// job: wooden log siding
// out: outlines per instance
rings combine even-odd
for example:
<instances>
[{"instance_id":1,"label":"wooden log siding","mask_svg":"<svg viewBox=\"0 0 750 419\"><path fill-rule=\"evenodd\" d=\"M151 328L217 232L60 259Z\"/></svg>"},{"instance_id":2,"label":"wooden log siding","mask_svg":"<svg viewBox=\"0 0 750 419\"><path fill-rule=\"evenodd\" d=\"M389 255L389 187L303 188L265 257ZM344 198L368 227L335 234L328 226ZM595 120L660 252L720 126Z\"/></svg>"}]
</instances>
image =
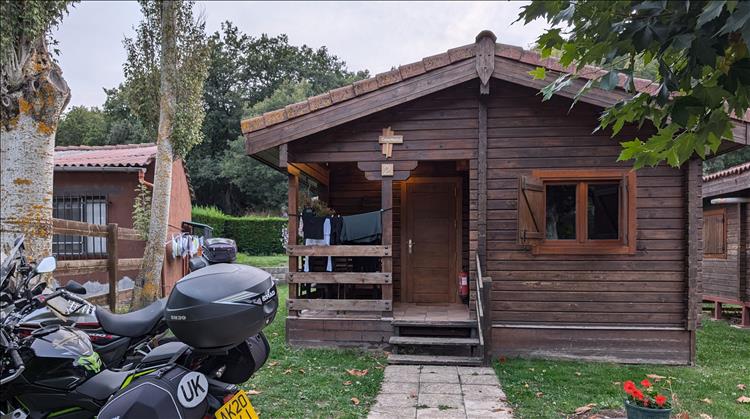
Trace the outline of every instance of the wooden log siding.
<instances>
[{"instance_id":1,"label":"wooden log siding","mask_svg":"<svg viewBox=\"0 0 750 419\"><path fill-rule=\"evenodd\" d=\"M598 124L599 108L579 102L569 113L570 100L557 97L541 103L536 91L494 80L488 104L487 240L486 275L493 277L492 288L493 348L496 353L550 355L628 360L636 357L622 343L644 334L639 329L660 328L674 330L669 338L681 342L675 353L666 353L659 349L641 356L655 361L685 363L689 361L689 336L686 331L687 295L687 234L686 175L683 171L662 166L638 170L636 211L637 237L636 255L532 255L529 249L517 244L517 188L519 176L529 175L533 169L555 168L588 169L628 167L629 163L615 162L620 150L619 142L632 136L636 131L630 126L612 140L607 132L591 133ZM619 335L606 330L619 328L633 331ZM654 332L648 338L660 340L660 332Z\"/></svg>"},{"instance_id":2,"label":"wooden log siding","mask_svg":"<svg viewBox=\"0 0 750 419\"><path fill-rule=\"evenodd\" d=\"M716 211L724 215L724 226L713 226L717 228L722 227L721 235L726 235L726 246L721 255L710 255L706 252L717 251L707 247L704 253L703 270L703 295L710 297L716 297L734 300L740 300L746 290L740 286L740 213L738 204L722 205L704 207L704 220L706 224L703 228L712 228L709 224L713 214L717 214Z\"/></svg>"}]
</instances>

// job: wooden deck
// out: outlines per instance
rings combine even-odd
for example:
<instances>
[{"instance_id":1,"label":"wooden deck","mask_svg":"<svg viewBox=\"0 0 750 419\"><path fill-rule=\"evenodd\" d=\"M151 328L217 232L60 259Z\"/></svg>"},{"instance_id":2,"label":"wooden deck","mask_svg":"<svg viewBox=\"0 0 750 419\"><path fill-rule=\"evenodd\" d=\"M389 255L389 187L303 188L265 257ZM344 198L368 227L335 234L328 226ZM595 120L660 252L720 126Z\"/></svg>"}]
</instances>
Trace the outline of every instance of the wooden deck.
<instances>
[{"instance_id":1,"label":"wooden deck","mask_svg":"<svg viewBox=\"0 0 750 419\"><path fill-rule=\"evenodd\" d=\"M395 321L423 322L428 323L467 321L473 320L470 317L468 306L464 304L448 303L443 304L427 303L394 303L393 310L393 316Z\"/></svg>"}]
</instances>

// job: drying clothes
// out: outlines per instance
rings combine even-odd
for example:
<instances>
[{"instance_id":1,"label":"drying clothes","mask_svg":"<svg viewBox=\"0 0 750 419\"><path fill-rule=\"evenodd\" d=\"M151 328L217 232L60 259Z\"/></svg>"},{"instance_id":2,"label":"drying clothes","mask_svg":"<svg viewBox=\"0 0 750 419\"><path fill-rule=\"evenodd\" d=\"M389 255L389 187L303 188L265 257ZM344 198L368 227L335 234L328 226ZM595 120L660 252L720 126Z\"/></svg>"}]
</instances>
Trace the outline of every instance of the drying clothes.
<instances>
[{"instance_id":1,"label":"drying clothes","mask_svg":"<svg viewBox=\"0 0 750 419\"><path fill-rule=\"evenodd\" d=\"M382 232L382 225L381 210L371 212L343 217L343 222L341 234L341 242L353 244L372 244L381 240Z\"/></svg>"},{"instance_id":2,"label":"drying clothes","mask_svg":"<svg viewBox=\"0 0 750 419\"><path fill-rule=\"evenodd\" d=\"M323 240L324 238L323 225L327 218L323 217L315 216L311 209L304 209L302 216L303 237L306 239Z\"/></svg>"},{"instance_id":3,"label":"drying clothes","mask_svg":"<svg viewBox=\"0 0 750 419\"><path fill-rule=\"evenodd\" d=\"M341 233L343 225L343 220L341 216L330 216L331 226L331 234L330 245L338 245L342 243L341 238Z\"/></svg>"},{"instance_id":4,"label":"drying clothes","mask_svg":"<svg viewBox=\"0 0 750 419\"><path fill-rule=\"evenodd\" d=\"M323 218L324 222L322 227L323 237L322 239L315 239L305 238L305 245L318 246L330 245L331 229L331 221L327 218ZM305 257L304 263L304 267L303 272L310 272L310 257ZM332 257L328 256L327 259L326 271L330 272L333 270L332 261Z\"/></svg>"}]
</instances>

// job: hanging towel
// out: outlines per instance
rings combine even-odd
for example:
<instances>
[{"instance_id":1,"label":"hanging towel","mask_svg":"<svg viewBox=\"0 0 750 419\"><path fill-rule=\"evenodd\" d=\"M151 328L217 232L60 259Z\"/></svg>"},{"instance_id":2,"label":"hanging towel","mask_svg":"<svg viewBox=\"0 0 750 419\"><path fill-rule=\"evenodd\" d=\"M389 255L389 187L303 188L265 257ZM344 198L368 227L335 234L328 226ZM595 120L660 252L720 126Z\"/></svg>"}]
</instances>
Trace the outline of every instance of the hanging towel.
<instances>
[{"instance_id":1,"label":"hanging towel","mask_svg":"<svg viewBox=\"0 0 750 419\"><path fill-rule=\"evenodd\" d=\"M370 244L381 241L382 231L381 211L374 211L366 213L342 217L341 242L355 244Z\"/></svg>"},{"instance_id":2,"label":"hanging towel","mask_svg":"<svg viewBox=\"0 0 750 419\"><path fill-rule=\"evenodd\" d=\"M305 239L323 240L324 236L323 225L326 220L326 217L321 217L315 216L311 209L305 209L303 212L302 217L303 235Z\"/></svg>"},{"instance_id":3,"label":"hanging towel","mask_svg":"<svg viewBox=\"0 0 750 419\"><path fill-rule=\"evenodd\" d=\"M305 239L305 245L317 246L330 245L331 229L331 222L329 218L324 218L323 229L322 227L323 235L324 239ZM309 272L310 266L310 257L305 257L304 264L304 272ZM327 259L326 271L331 272L332 270L332 257L328 256Z\"/></svg>"}]
</instances>

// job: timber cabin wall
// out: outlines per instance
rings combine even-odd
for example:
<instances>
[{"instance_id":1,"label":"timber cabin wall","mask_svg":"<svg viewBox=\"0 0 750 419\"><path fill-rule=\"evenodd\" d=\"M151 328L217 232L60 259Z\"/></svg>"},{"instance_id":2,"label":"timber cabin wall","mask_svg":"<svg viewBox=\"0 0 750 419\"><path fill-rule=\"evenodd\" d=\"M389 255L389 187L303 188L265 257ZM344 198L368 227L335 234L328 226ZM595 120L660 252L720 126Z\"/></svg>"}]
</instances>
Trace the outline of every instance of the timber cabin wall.
<instances>
[{"instance_id":1,"label":"timber cabin wall","mask_svg":"<svg viewBox=\"0 0 750 419\"><path fill-rule=\"evenodd\" d=\"M687 252L688 221L686 170L661 167L640 169L637 173L637 249L634 255L533 255L528 249L517 244L516 208L519 176L529 175L533 169L599 169L628 167L631 162L617 163L620 142L638 133L631 127L625 127L614 140L605 132L591 133L598 124L599 108L579 102L569 111L571 100L557 97L542 103L536 91L493 79L488 107L488 185L487 275L492 278L493 351L500 354L629 362L690 363L690 333L685 329L688 309Z\"/></svg>"},{"instance_id":2,"label":"timber cabin wall","mask_svg":"<svg viewBox=\"0 0 750 419\"><path fill-rule=\"evenodd\" d=\"M703 290L705 296L717 297L729 300L741 300L746 290L741 286L740 275L740 228L741 218L739 204L726 204L724 205L712 205L704 206L704 216L714 210L724 211L726 227L726 247L724 257L704 257ZM748 211L743 209L744 214Z\"/></svg>"},{"instance_id":3,"label":"timber cabin wall","mask_svg":"<svg viewBox=\"0 0 750 419\"><path fill-rule=\"evenodd\" d=\"M517 244L517 187L519 177L539 168L577 169L627 168L630 163L616 163L620 141L631 138L637 131L627 126L614 140L605 132L591 133L598 124L599 108L580 102L569 111L571 100L557 97L543 103L536 90L493 79L487 104L487 258L484 275L493 278L491 295L492 345L493 354L618 361L686 364L691 361L691 340L688 283L688 217L688 171L663 167L641 169L637 174L637 249L634 255L533 255L529 249ZM392 161L398 171L400 162L434 160L469 160L468 207L463 210L469 251L461 258L468 261L473 275L478 239L478 201L477 150L479 126L479 82L473 80L288 144L289 162L329 163L331 168L330 205L343 213L379 209L379 181L367 183L342 162L383 163L384 159L376 140L385 126L404 136L404 143L394 147ZM364 336L387 338L380 322L371 326L349 326L352 330L333 332L336 327L300 318L287 325L291 341L304 344L326 340L323 333L331 334L330 345L350 345L368 340ZM400 255L399 212L394 210L394 255ZM394 281L398 281L400 262L394 259ZM394 284L394 300L398 302L400 284ZM399 201L398 188L394 186L394 209Z\"/></svg>"}]
</instances>

